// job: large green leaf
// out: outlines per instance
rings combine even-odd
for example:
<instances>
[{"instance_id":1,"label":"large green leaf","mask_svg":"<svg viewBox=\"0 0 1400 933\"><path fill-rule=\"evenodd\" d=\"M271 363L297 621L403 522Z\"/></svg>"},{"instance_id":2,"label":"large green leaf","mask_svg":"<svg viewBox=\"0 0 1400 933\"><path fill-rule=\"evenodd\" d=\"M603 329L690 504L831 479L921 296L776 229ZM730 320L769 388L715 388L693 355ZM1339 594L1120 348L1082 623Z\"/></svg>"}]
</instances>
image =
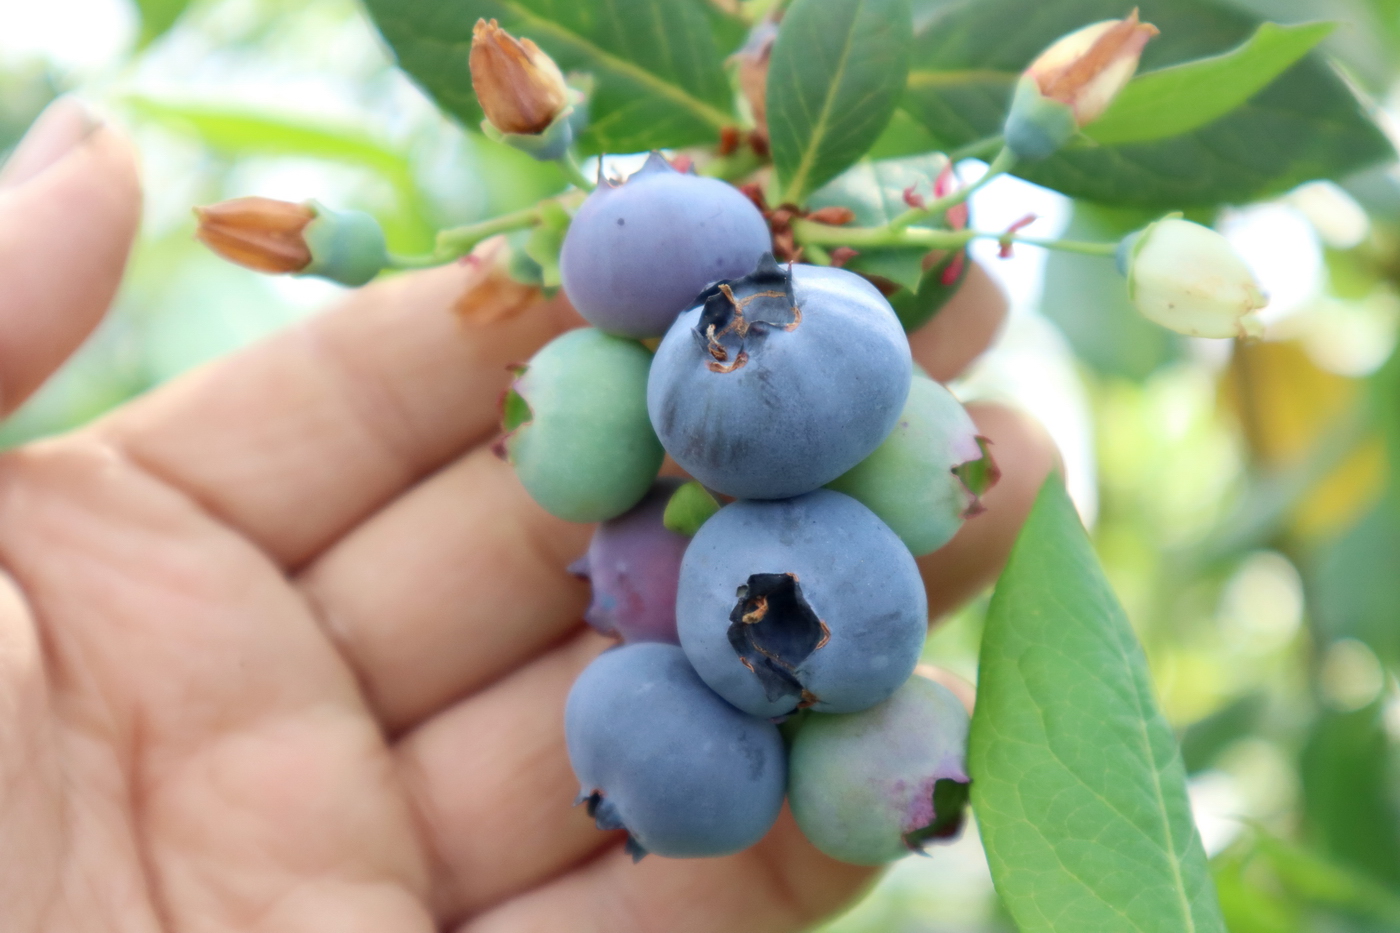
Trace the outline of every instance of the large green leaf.
<instances>
[{"instance_id":1,"label":"large green leaf","mask_svg":"<svg viewBox=\"0 0 1400 933\"><path fill-rule=\"evenodd\" d=\"M1076 197L1156 210L1243 202L1279 192L1309 179L1338 177L1394 156L1393 150L1352 92L1317 56L1306 56L1231 113L1180 136L1154 141L1069 149L1045 161L1020 166L1018 175ZM938 146L947 152L1000 131L1016 76L1041 50L1059 36L1094 21L1122 16L1126 8L1116 0L1048 0L1030 5L1022 0L962 0L947 5L916 34L909 84L900 106L927 129ZM1208 0L1141 0L1141 18L1158 26L1162 33L1145 47L1142 63L1144 73L1226 51L1246 40L1260 21L1234 7Z\"/></svg>"},{"instance_id":2,"label":"large green leaf","mask_svg":"<svg viewBox=\"0 0 1400 933\"><path fill-rule=\"evenodd\" d=\"M767 116L774 160L782 187L781 200L796 203L862 157L885 128L897 104L907 74L912 30L909 0L797 0L785 13L770 61L767 90Z\"/></svg>"},{"instance_id":3,"label":"large green leaf","mask_svg":"<svg viewBox=\"0 0 1400 933\"><path fill-rule=\"evenodd\" d=\"M1042 489L993 595L983 636L977 701L970 740L972 797L994 882L1022 933L1084 933L1088 931L1159 933L1224 933L1224 926L1186 794L1185 776L1172 732L1154 705L1146 661L1059 478L1051 476Z\"/></svg>"},{"instance_id":4,"label":"large green leaf","mask_svg":"<svg viewBox=\"0 0 1400 933\"><path fill-rule=\"evenodd\" d=\"M1101 144L1117 144L1165 138L1188 132L1222 117L1256 94L1325 38L1336 25L1327 22L1285 26L1265 22L1245 43L1225 54L1203 58L1143 74L1131 81L1100 119L1084 129L1087 136Z\"/></svg>"},{"instance_id":5,"label":"large green leaf","mask_svg":"<svg viewBox=\"0 0 1400 933\"><path fill-rule=\"evenodd\" d=\"M716 14L706 8L705 0L611 0L605 4L575 0L366 0L367 8L404 69L449 112L474 129L483 117L472 90L468 63L472 29L478 18L495 18L512 34L530 38L552 56L564 71L589 73L595 82L589 105L591 121L580 145L588 152L629 152L716 140L721 127L735 123L731 110L732 94L723 70L723 58L732 49L719 47L716 40ZM719 30L728 40L734 30Z\"/></svg>"}]
</instances>

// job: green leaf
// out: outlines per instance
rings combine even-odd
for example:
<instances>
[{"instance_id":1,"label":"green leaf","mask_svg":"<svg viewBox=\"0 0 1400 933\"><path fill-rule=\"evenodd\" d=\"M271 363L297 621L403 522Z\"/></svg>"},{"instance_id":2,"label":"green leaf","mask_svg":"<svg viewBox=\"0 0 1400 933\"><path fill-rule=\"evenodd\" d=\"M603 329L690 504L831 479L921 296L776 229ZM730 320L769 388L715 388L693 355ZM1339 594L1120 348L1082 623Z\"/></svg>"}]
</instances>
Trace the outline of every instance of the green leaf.
<instances>
[{"instance_id":1,"label":"green leaf","mask_svg":"<svg viewBox=\"0 0 1400 933\"><path fill-rule=\"evenodd\" d=\"M191 0L135 0L140 16L141 24L138 45L145 46L168 31L190 4Z\"/></svg>"},{"instance_id":2,"label":"green leaf","mask_svg":"<svg viewBox=\"0 0 1400 933\"><path fill-rule=\"evenodd\" d=\"M1318 628L1329 641L1349 637L1365 641L1386 664L1400 667L1400 626L1396 626L1396 608L1400 601L1400 583L1393 570L1400 565L1400 515L1393 500L1382 501L1336 539L1323 546L1316 557L1312 582Z\"/></svg>"},{"instance_id":3,"label":"green leaf","mask_svg":"<svg viewBox=\"0 0 1400 933\"><path fill-rule=\"evenodd\" d=\"M771 56L767 88L767 113L773 157L783 192L780 201L800 204L805 196L858 160L880 136L894 111L906 79L912 30L909 0L797 0L785 13Z\"/></svg>"},{"instance_id":4,"label":"green leaf","mask_svg":"<svg viewBox=\"0 0 1400 933\"><path fill-rule=\"evenodd\" d=\"M1172 732L1154 705L1145 659L1058 476L1044 484L992 598L982 642L978 692L969 749L973 802L995 885L1022 933L1124 931L1147 933L1224 933L1224 927L1187 797L1184 772Z\"/></svg>"},{"instance_id":5,"label":"green leaf","mask_svg":"<svg viewBox=\"0 0 1400 933\"><path fill-rule=\"evenodd\" d=\"M942 153L928 153L910 157L879 160L862 160L814 192L807 201L812 210L827 206L842 206L850 208L856 214L852 224L859 226L883 226L910 208L904 199L904 191L912 186L926 200L932 200L934 182L949 163Z\"/></svg>"},{"instance_id":6,"label":"green leaf","mask_svg":"<svg viewBox=\"0 0 1400 933\"><path fill-rule=\"evenodd\" d=\"M590 124L579 143L584 152L629 152L702 143L716 139L721 127L734 124L731 90L723 69L724 55L731 49L717 45L716 31L729 40L736 33L732 28L717 29L718 16L700 0L612 0L607 4L567 0L365 0L369 12L403 68L447 111L474 130L483 118L472 89L468 64L472 29L478 18L497 19L508 32L534 41L567 72L585 72L596 81L589 105Z\"/></svg>"},{"instance_id":7,"label":"green leaf","mask_svg":"<svg viewBox=\"0 0 1400 933\"><path fill-rule=\"evenodd\" d=\"M1361 709L1348 712L1324 712L1314 725L1300 760L1307 836L1319 850L1341 863L1364 873L1374 881L1400 889L1400 789L1400 775L1383 721L1383 701L1379 700Z\"/></svg>"},{"instance_id":8,"label":"green leaf","mask_svg":"<svg viewBox=\"0 0 1400 933\"><path fill-rule=\"evenodd\" d=\"M1277 193L1314 178L1337 178L1395 156L1392 148L1350 88L1319 58L1310 54L1288 68L1273 82L1226 115L1177 137L1150 141L1069 149L1041 162L1021 165L1015 172L1029 180L1080 198L1157 211L1245 202ZM949 4L916 35L908 87L900 106L929 132L938 147L948 152L1000 132L1016 77L1054 39L1093 21L1121 17L1128 8L1115 0L1058 0L1030 5L1021 0L964 0ZM1142 70L1146 72L1229 51L1253 34L1261 20L1238 9L1208 0L1141 0L1141 17L1162 29L1143 51Z\"/></svg>"},{"instance_id":9,"label":"green leaf","mask_svg":"<svg viewBox=\"0 0 1400 933\"><path fill-rule=\"evenodd\" d=\"M431 221L432 212L414 180L411 164L405 155L358 127L315 122L276 115L210 105L170 103L133 95L121 101L138 116L197 138L213 150L232 155L296 156L336 161L362 167L380 174L394 188L399 208L395 215L379 217L392 249L417 251L430 247L435 226ZM318 192L307 192L309 198Z\"/></svg>"},{"instance_id":10,"label":"green leaf","mask_svg":"<svg viewBox=\"0 0 1400 933\"><path fill-rule=\"evenodd\" d=\"M1255 730L1264 711L1266 699L1262 693L1250 693L1238 698L1217 711L1193 723L1184 730L1181 739L1181 747L1183 763L1188 774L1195 774L1210 767L1226 748Z\"/></svg>"},{"instance_id":11,"label":"green leaf","mask_svg":"<svg viewBox=\"0 0 1400 933\"><path fill-rule=\"evenodd\" d=\"M1142 74L1130 82L1100 119L1085 128L1085 135L1102 144L1117 144L1158 139L1183 134L1222 117L1255 95L1331 33L1336 25L1328 22L1286 26L1266 22L1244 43L1229 52Z\"/></svg>"},{"instance_id":12,"label":"green leaf","mask_svg":"<svg viewBox=\"0 0 1400 933\"><path fill-rule=\"evenodd\" d=\"M813 209L830 206L846 207L854 211L853 225L864 227L883 226L910 208L904 200L904 191L912 187L927 200L932 200L935 180L948 164L948 158L937 152L903 158L860 161L823 186L808 198L808 205ZM920 248L863 249L846 263L846 268L887 278L912 293L919 290L925 274L922 263L928 250Z\"/></svg>"}]
</instances>

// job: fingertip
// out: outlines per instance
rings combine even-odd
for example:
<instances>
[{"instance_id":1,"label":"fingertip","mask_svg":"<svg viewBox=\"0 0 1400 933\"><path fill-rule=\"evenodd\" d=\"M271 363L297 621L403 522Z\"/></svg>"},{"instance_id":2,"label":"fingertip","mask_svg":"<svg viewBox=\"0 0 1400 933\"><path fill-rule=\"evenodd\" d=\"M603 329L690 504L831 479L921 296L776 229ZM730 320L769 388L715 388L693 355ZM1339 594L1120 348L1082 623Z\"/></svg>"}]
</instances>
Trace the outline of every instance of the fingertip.
<instances>
[{"instance_id":1,"label":"fingertip","mask_svg":"<svg viewBox=\"0 0 1400 933\"><path fill-rule=\"evenodd\" d=\"M1052 469L1062 470L1059 452L1047 431L1030 415L997 402L972 402L966 407L982 435L991 441L990 450L1002 473L996 485L981 497L986 511L967 521L950 542L942 548L918 560L928 591L930 618L937 619L989 586L1000 572L1045 479Z\"/></svg>"},{"instance_id":2,"label":"fingertip","mask_svg":"<svg viewBox=\"0 0 1400 933\"><path fill-rule=\"evenodd\" d=\"M140 217L141 198L136 153L126 136L106 125L86 125L87 111L75 102L59 102L47 111L7 166L0 193L0 277L7 285L0 293L0 398L5 412L11 411L69 356L100 321L119 286Z\"/></svg>"},{"instance_id":3,"label":"fingertip","mask_svg":"<svg viewBox=\"0 0 1400 933\"><path fill-rule=\"evenodd\" d=\"M991 345L1005 321L1008 311L1008 300L1001 287L981 265L973 263L959 289L928 323L909 335L909 342L915 359L934 380L946 382L958 376Z\"/></svg>"}]
</instances>

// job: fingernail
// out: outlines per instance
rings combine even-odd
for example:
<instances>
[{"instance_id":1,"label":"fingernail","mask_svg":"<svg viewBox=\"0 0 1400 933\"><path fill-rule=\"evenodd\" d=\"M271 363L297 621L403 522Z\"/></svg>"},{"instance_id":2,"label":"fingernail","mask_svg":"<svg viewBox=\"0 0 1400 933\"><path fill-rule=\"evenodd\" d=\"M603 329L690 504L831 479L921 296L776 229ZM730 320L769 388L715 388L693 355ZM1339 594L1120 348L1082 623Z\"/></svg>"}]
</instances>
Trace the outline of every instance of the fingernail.
<instances>
[{"instance_id":1,"label":"fingernail","mask_svg":"<svg viewBox=\"0 0 1400 933\"><path fill-rule=\"evenodd\" d=\"M0 189L18 186L30 180L52 166L102 124L84 104L68 94L52 102L39 116L0 170Z\"/></svg>"}]
</instances>

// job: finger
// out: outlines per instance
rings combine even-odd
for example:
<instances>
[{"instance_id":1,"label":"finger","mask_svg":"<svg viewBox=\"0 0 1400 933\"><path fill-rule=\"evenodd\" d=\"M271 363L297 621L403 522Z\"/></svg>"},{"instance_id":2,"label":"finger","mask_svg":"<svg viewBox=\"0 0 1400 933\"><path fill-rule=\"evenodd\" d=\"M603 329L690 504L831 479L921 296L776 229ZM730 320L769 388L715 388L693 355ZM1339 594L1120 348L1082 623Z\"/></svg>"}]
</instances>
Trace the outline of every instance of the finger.
<instances>
[{"instance_id":1,"label":"finger","mask_svg":"<svg viewBox=\"0 0 1400 933\"><path fill-rule=\"evenodd\" d=\"M102 318L119 284L140 215L140 191L134 151L124 136L98 123L73 98L60 98L39 117L0 174L0 312L0 412L12 412L71 354Z\"/></svg>"},{"instance_id":2,"label":"finger","mask_svg":"<svg viewBox=\"0 0 1400 933\"><path fill-rule=\"evenodd\" d=\"M458 933L551 933L563 929L576 933L714 933L794 933L853 899L875 875L874 869L843 864L823 856L804 839L786 808L775 827L760 844L738 855L717 859L675 860L649 856L636 865L619 847L536 890L508 902L462 925Z\"/></svg>"},{"instance_id":3,"label":"finger","mask_svg":"<svg viewBox=\"0 0 1400 933\"><path fill-rule=\"evenodd\" d=\"M404 738L395 749L399 769L436 861L434 908L438 917L455 920L524 891L619 840L619 834L599 832L583 808L572 805L578 790L564 747L564 706L570 687L581 670L611 642L587 630L484 691L438 715Z\"/></svg>"},{"instance_id":4,"label":"finger","mask_svg":"<svg viewBox=\"0 0 1400 933\"><path fill-rule=\"evenodd\" d=\"M967 521L950 542L938 550L918 559L928 592L930 617L935 619L962 604L993 582L1003 567L1018 534L1048 473L1059 464L1058 450L1047 432L1030 416L1000 404L974 402L966 406L981 434L991 441L990 451L1001 471L1001 478L981 499L987 510Z\"/></svg>"},{"instance_id":5,"label":"finger","mask_svg":"<svg viewBox=\"0 0 1400 933\"><path fill-rule=\"evenodd\" d=\"M592 527L556 520L532 501L508 466L484 448L478 448L396 500L327 551L305 570L299 581L342 650L358 672L371 704L390 732L395 733L524 662L576 626L587 603L587 586L565 569L586 546Z\"/></svg>"},{"instance_id":6,"label":"finger","mask_svg":"<svg viewBox=\"0 0 1400 933\"><path fill-rule=\"evenodd\" d=\"M227 523L245 533L283 565L297 567L397 493L496 430L499 398L510 378L505 366L530 358L535 349L578 319L563 302L539 303L537 291L501 281L491 264L473 267L454 265L389 280L350 294L339 306L256 346L182 378L112 416L98 428L138 463L189 493Z\"/></svg>"},{"instance_id":7,"label":"finger","mask_svg":"<svg viewBox=\"0 0 1400 933\"><path fill-rule=\"evenodd\" d=\"M959 289L930 321L910 335L910 343L915 359L934 380L946 382L961 374L973 361L989 347L1004 323L1008 308L1007 298L1001 288L979 264L973 263Z\"/></svg>"}]
</instances>

